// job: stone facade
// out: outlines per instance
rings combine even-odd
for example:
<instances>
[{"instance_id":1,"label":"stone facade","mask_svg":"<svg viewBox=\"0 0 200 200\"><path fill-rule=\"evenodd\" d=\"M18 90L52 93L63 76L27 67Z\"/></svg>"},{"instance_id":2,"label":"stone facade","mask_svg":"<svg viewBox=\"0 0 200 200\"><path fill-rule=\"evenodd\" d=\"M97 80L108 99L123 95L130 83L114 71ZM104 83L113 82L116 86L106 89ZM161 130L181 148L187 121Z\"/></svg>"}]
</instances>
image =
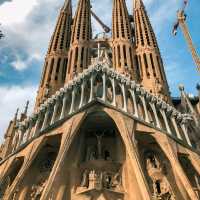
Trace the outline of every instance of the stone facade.
<instances>
[{"instance_id":1,"label":"stone facade","mask_svg":"<svg viewBox=\"0 0 200 200\"><path fill-rule=\"evenodd\" d=\"M24 112L18 118L18 111L10 123L5 135L5 140L0 149L0 199L7 200L161 200L200 200L200 86L198 86L198 96L191 99L184 89L184 86L180 86L181 98L171 98L157 42L142 0L135 0L133 16L130 16L127 10L125 0L113 0L113 14L112 37L107 36L92 38L91 15L90 0L79 0L78 7L74 17L72 14L71 0L67 0L61 10L45 61L44 68L33 114L27 117L27 104Z\"/></svg>"}]
</instances>

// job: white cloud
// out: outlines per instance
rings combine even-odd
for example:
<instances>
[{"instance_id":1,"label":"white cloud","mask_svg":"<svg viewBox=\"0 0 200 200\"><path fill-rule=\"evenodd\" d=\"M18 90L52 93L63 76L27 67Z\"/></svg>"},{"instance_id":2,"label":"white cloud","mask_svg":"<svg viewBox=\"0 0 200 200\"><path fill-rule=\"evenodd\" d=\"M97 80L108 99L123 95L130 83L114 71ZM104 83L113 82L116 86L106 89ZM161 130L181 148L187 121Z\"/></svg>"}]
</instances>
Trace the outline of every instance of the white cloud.
<instances>
[{"instance_id":1,"label":"white cloud","mask_svg":"<svg viewBox=\"0 0 200 200\"><path fill-rule=\"evenodd\" d=\"M34 60L40 60L42 59L40 55L36 53L34 54L29 56L26 60L22 59L18 56L16 54L16 60L14 60L11 64L16 70L21 71L29 67L29 64Z\"/></svg>"},{"instance_id":2,"label":"white cloud","mask_svg":"<svg viewBox=\"0 0 200 200\"><path fill-rule=\"evenodd\" d=\"M15 113L17 108L19 108L21 112L22 111L24 110L24 107L27 100L30 100L30 105L29 112L32 112L37 89L38 88L31 86L27 87L0 87L0 111L0 143L1 143L5 132L7 127L8 127L9 122L13 117Z\"/></svg>"},{"instance_id":3,"label":"white cloud","mask_svg":"<svg viewBox=\"0 0 200 200\"><path fill-rule=\"evenodd\" d=\"M5 2L0 8L0 18L3 23L4 24L6 25L14 23L19 23L25 20L27 15L29 14L32 9L35 4L36 6L37 1L35 0L14 0L10 2Z\"/></svg>"}]
</instances>

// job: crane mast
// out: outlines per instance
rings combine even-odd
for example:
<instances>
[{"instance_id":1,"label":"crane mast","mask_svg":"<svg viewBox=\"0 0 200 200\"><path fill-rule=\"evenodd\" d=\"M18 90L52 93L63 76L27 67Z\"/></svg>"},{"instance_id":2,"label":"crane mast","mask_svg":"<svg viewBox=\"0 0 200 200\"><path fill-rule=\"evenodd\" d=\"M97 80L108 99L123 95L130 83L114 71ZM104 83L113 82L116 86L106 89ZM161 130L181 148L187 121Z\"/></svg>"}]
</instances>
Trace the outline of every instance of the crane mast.
<instances>
[{"instance_id":1,"label":"crane mast","mask_svg":"<svg viewBox=\"0 0 200 200\"><path fill-rule=\"evenodd\" d=\"M177 16L179 25L182 31L187 43L192 56L195 63L199 72L200 72L200 59L195 48L190 34L186 23L186 15L184 11L185 10L181 10L177 12Z\"/></svg>"}]
</instances>

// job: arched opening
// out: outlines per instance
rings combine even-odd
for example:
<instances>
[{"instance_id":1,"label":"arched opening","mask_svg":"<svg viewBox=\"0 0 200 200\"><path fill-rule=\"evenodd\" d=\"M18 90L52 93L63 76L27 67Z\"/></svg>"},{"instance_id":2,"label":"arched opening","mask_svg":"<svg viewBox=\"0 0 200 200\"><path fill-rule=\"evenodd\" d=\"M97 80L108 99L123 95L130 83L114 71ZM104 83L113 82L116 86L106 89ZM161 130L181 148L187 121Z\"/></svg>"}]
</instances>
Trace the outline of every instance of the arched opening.
<instances>
[{"instance_id":1,"label":"arched opening","mask_svg":"<svg viewBox=\"0 0 200 200\"><path fill-rule=\"evenodd\" d=\"M183 196L182 191L180 191L180 182L178 185L177 180L176 174L173 172L171 163L165 153L157 142L152 136L147 133L140 134L142 133L140 132L141 133L136 133L136 139L138 142L138 146L140 157L141 162L144 173L145 176L151 192L152 194L152 199L160 199L164 200L167 199L171 200L178 199L184 199Z\"/></svg>"},{"instance_id":2,"label":"arched opening","mask_svg":"<svg viewBox=\"0 0 200 200\"><path fill-rule=\"evenodd\" d=\"M198 197L199 199L200 197L200 175L194 167L187 155L183 154L178 153L180 154L178 154L179 161L185 173L193 188L195 192Z\"/></svg>"},{"instance_id":3,"label":"arched opening","mask_svg":"<svg viewBox=\"0 0 200 200\"><path fill-rule=\"evenodd\" d=\"M4 195L9 192L9 189L19 172L24 162L24 158L23 157L19 157L15 159L11 165L11 166L8 170L1 182L0 187L0 199L2 198L3 200Z\"/></svg>"},{"instance_id":4,"label":"arched opening","mask_svg":"<svg viewBox=\"0 0 200 200\"><path fill-rule=\"evenodd\" d=\"M60 170L53 183L53 191L52 198L56 200L62 200L66 199L70 200L78 198L82 199L87 195L89 199L99 200L100 195L102 200L111 200L109 199L118 200L130 200L128 199L136 200L141 199L141 195L137 180L136 179L135 172L130 160L129 154L127 154L126 148L114 121L105 112L97 111L89 114L79 126L79 129L74 136L67 153L66 153L61 165ZM126 187L126 193L124 192Z\"/></svg>"},{"instance_id":5,"label":"arched opening","mask_svg":"<svg viewBox=\"0 0 200 200\"><path fill-rule=\"evenodd\" d=\"M12 195L17 199L37 199L39 200L47 183L50 174L55 162L60 146L61 140L61 136L59 135L55 135L57 136L52 136L47 139L45 143L44 143L36 156L33 160L31 165L27 171L21 182L19 183L17 191Z\"/></svg>"}]
</instances>

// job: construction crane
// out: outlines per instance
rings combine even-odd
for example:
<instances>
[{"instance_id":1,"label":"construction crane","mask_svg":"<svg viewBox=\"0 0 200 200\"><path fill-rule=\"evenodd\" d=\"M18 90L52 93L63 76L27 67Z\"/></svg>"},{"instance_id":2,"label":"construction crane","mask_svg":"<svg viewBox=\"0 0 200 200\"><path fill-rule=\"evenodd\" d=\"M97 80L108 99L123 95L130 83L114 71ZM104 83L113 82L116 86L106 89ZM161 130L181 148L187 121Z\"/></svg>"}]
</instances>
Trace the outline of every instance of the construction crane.
<instances>
[{"instance_id":1,"label":"construction crane","mask_svg":"<svg viewBox=\"0 0 200 200\"><path fill-rule=\"evenodd\" d=\"M111 30L108 26L104 24L100 18L92 11L92 5L91 8L91 14L97 22L98 22L105 32L105 33L109 33Z\"/></svg>"},{"instance_id":2,"label":"construction crane","mask_svg":"<svg viewBox=\"0 0 200 200\"><path fill-rule=\"evenodd\" d=\"M180 25L182 31L189 48L190 51L193 59L197 67L198 72L200 73L200 59L198 55L192 40L192 38L189 32L189 30L186 23L187 16L185 12L185 9L188 3L188 0L184 0L184 3L182 9L177 11L177 22L174 24L173 33L175 35L177 34L177 30Z\"/></svg>"}]
</instances>

